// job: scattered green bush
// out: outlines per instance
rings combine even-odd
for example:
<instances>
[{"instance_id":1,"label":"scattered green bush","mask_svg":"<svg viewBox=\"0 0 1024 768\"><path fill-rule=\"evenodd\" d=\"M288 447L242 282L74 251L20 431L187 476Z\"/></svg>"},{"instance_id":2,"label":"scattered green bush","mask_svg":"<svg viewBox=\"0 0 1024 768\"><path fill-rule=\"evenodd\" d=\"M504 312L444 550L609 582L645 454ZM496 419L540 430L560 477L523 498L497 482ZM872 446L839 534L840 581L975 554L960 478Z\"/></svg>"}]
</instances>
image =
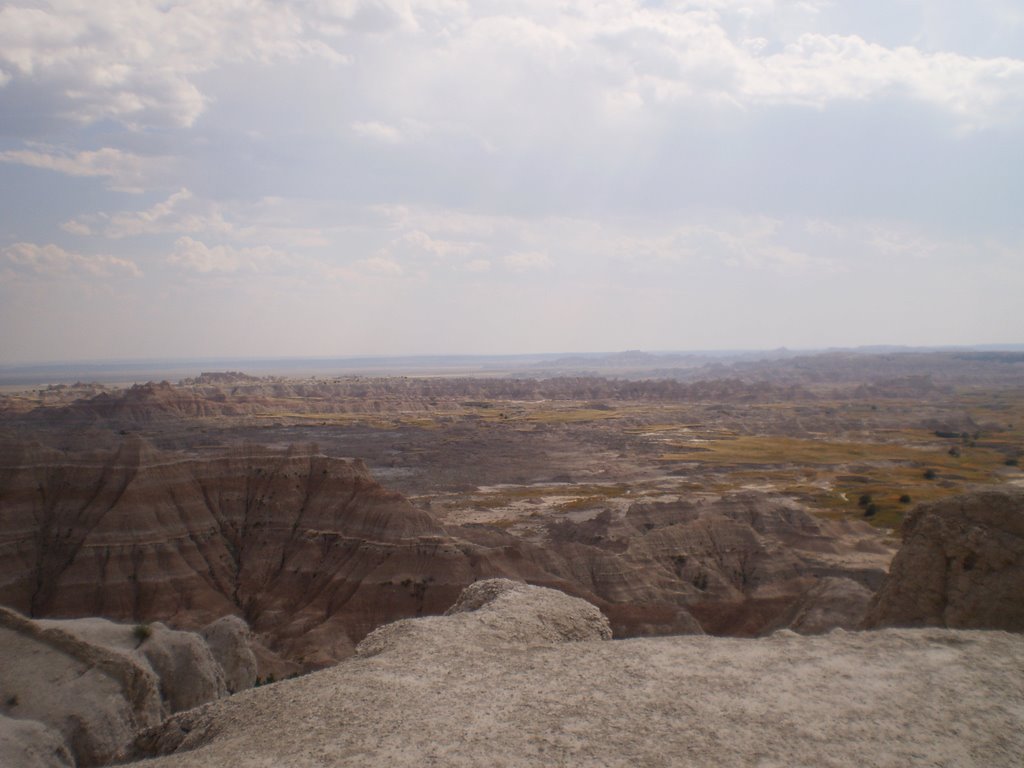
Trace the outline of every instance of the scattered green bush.
<instances>
[{"instance_id":1,"label":"scattered green bush","mask_svg":"<svg viewBox=\"0 0 1024 768\"><path fill-rule=\"evenodd\" d=\"M152 636L152 627L147 623L138 623L133 628L132 633L137 642L138 647Z\"/></svg>"},{"instance_id":2,"label":"scattered green bush","mask_svg":"<svg viewBox=\"0 0 1024 768\"><path fill-rule=\"evenodd\" d=\"M908 504L912 502L911 496L907 494L904 494L899 497L899 502L903 504Z\"/></svg>"},{"instance_id":3,"label":"scattered green bush","mask_svg":"<svg viewBox=\"0 0 1024 768\"><path fill-rule=\"evenodd\" d=\"M260 687L264 685L269 685L275 683L277 678L271 673L264 678L257 677L254 683L254 687Z\"/></svg>"},{"instance_id":4,"label":"scattered green bush","mask_svg":"<svg viewBox=\"0 0 1024 768\"><path fill-rule=\"evenodd\" d=\"M924 479L931 480L936 478L937 474L934 469L927 469L923 474Z\"/></svg>"}]
</instances>

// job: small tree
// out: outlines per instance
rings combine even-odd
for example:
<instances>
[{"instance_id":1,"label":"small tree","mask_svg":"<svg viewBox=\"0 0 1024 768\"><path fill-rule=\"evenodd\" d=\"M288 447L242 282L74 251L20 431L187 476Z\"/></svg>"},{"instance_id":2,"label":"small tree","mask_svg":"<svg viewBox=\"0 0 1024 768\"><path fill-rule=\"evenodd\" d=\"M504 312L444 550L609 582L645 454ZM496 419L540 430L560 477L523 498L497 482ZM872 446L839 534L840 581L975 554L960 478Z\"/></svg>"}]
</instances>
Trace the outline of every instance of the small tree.
<instances>
[{"instance_id":1,"label":"small tree","mask_svg":"<svg viewBox=\"0 0 1024 768\"><path fill-rule=\"evenodd\" d=\"M936 474L935 470L931 469L927 469L923 474L924 479L930 480L934 480L936 478Z\"/></svg>"},{"instance_id":2,"label":"small tree","mask_svg":"<svg viewBox=\"0 0 1024 768\"><path fill-rule=\"evenodd\" d=\"M911 496L907 494L902 494L899 498L900 503L904 504L908 504L912 502Z\"/></svg>"}]
</instances>

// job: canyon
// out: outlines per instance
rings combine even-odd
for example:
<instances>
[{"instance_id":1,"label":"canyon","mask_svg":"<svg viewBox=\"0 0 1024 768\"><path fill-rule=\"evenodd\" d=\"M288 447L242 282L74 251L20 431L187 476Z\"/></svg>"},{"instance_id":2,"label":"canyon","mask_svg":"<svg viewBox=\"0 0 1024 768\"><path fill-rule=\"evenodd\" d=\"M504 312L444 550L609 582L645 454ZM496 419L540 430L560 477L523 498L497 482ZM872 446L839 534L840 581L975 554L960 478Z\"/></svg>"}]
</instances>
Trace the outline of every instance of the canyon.
<instances>
[{"instance_id":1,"label":"canyon","mask_svg":"<svg viewBox=\"0 0 1024 768\"><path fill-rule=\"evenodd\" d=\"M724 637L760 639L823 664L831 652L865 665L863 654L883 654L902 670L919 658L901 647L965 647L958 659L969 665L991 642L983 635L885 634L851 642L842 634L870 626L1021 630L1021 455L1024 444L1024 357L1012 353L842 354L701 360L634 354L547 360L514 370L444 375L269 376L227 371L135 384L69 382L0 392L0 595L14 627L42 627L93 643L99 630L117 654L145 654L147 640L132 649L131 632L183 633L219 652L220 688L214 685L203 700L296 674L356 676L381 630L439 616L497 578L551 590L592 607L618 644L625 638L663 675L662 651L678 661L728 648L740 666L768 659L756 645L706 645ZM562 622L557 608L516 612L513 656ZM58 737L34 732L24 704L3 710L4 732L38 745ZM166 695L154 704L159 717L127 715L127 733L181 721ZM72 764L102 764L56 724ZM596 637L577 645L601 664L621 664L620 651L590 651ZM10 641L20 648L44 630L26 629ZM461 668L466 661L451 656L437 669ZM427 648L437 644L418 628L410 631ZM605 695L628 700L618 680ZM500 665L479 674L518 675ZM1012 657L1014 641L991 640ZM578 675L596 675L590 661L582 661ZM168 744L169 724L152 744ZM238 622L225 636L209 629ZM828 637L798 642L794 633Z\"/></svg>"}]
</instances>

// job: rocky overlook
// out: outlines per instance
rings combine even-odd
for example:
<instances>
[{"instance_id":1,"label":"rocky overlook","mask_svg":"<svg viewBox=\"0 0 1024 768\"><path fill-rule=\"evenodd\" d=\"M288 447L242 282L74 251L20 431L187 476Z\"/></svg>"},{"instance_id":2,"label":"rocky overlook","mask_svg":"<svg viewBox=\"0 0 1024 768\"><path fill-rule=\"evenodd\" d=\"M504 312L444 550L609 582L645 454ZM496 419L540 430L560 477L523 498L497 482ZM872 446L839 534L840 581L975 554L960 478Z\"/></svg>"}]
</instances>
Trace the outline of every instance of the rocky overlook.
<instances>
[{"instance_id":1,"label":"rocky overlook","mask_svg":"<svg viewBox=\"0 0 1024 768\"><path fill-rule=\"evenodd\" d=\"M250 692L170 718L136 740L136 756L158 757L145 765L155 768L206 768L217 765L301 767L326 765L393 766L451 765L770 766L1016 766L1024 747L1024 640L1017 634L944 630L891 630L806 637L787 631L759 640L688 637L607 641L594 607L546 589L489 581L453 615L405 621L382 628L363 641L356 658L331 669Z\"/></svg>"}]
</instances>

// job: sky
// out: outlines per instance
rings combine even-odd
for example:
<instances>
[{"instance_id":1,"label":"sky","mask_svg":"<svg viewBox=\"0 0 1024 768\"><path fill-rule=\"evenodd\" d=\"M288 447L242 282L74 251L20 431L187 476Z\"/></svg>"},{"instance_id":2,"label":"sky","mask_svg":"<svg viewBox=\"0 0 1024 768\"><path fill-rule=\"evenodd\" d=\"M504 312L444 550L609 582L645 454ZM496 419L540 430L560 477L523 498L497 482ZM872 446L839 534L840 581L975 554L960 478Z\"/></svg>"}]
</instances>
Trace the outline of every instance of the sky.
<instances>
[{"instance_id":1,"label":"sky","mask_svg":"<svg viewBox=\"0 0 1024 768\"><path fill-rule=\"evenodd\" d=\"M740 349L1024 342L1024 7L1018 0L691 0L422 0L77 0L0 2L0 364L69 360Z\"/></svg>"}]
</instances>

